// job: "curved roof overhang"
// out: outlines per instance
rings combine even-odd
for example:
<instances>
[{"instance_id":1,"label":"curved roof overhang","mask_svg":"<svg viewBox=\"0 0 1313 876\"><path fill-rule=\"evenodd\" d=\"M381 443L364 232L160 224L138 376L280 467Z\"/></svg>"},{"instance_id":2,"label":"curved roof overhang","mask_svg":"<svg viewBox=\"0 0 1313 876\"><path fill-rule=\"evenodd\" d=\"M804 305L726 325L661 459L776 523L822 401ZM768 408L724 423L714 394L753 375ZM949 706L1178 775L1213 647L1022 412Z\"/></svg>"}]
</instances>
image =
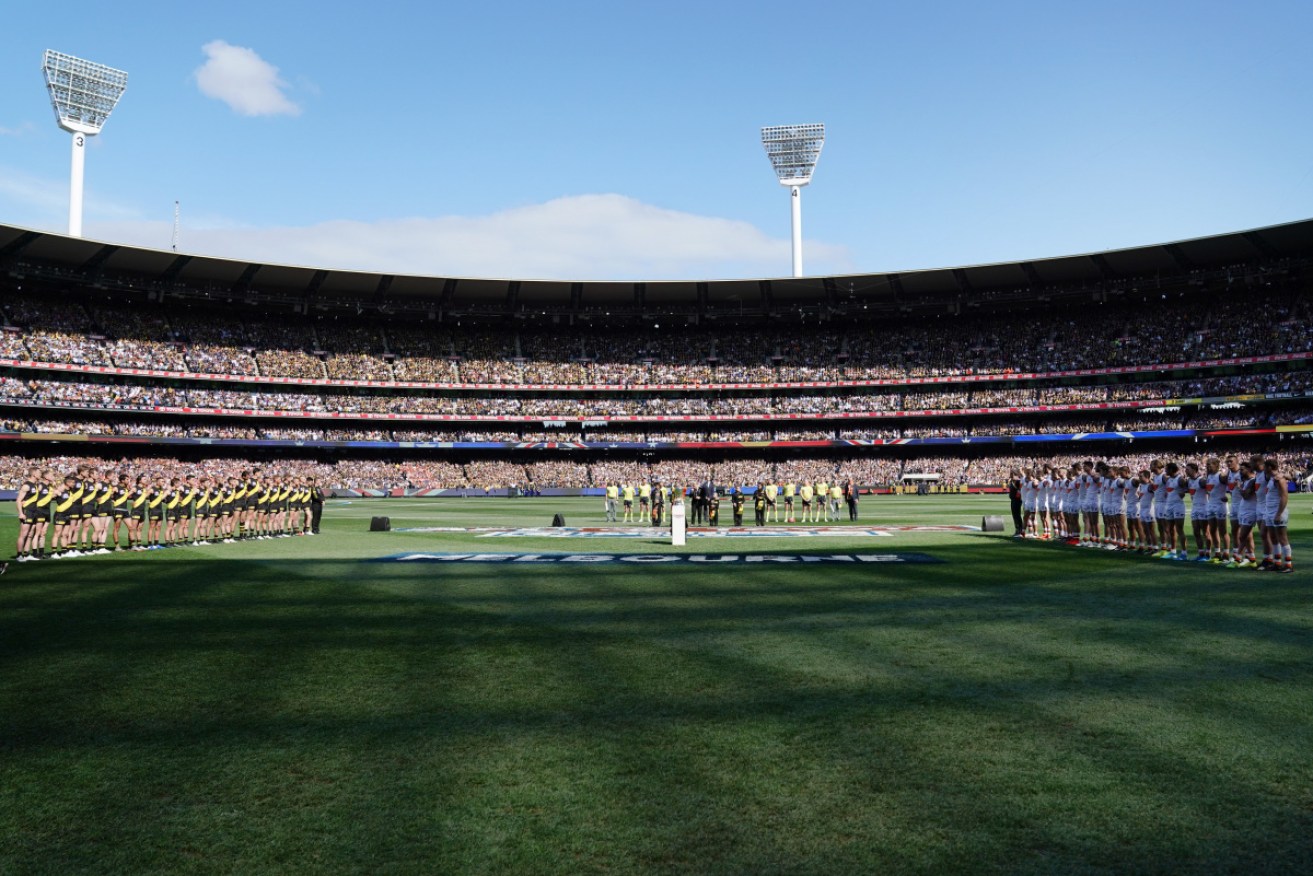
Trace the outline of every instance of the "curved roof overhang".
<instances>
[{"instance_id":1,"label":"curved roof overhang","mask_svg":"<svg viewBox=\"0 0 1313 876\"><path fill-rule=\"evenodd\" d=\"M1313 258L1313 219L1291 223L1164 244L1025 261L899 272L794 278L690 281L565 281L411 276L262 263L141 248L10 226L0 226L0 270L17 277L33 267L101 288L170 290L188 296L293 304L303 311L352 306L399 312L404 310L510 316L519 313L598 315L611 312L693 312L713 317L718 314L787 312L811 307L860 306L905 310L948 303L971 307L1007 301L1044 300L1051 293L1090 289L1113 289L1149 279L1215 272L1250 263Z\"/></svg>"}]
</instances>

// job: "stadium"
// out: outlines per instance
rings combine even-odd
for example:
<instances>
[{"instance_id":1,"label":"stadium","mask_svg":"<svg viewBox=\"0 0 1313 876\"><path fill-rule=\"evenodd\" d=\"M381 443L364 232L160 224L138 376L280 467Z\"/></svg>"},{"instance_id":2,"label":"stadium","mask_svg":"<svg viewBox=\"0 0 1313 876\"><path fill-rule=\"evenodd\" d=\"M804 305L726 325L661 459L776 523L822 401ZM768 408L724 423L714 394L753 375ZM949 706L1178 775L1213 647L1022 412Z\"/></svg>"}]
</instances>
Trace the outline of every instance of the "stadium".
<instances>
[{"instance_id":1,"label":"stadium","mask_svg":"<svg viewBox=\"0 0 1313 876\"><path fill-rule=\"evenodd\" d=\"M922 474L947 487L999 488L1021 459L1272 451L1288 455L1293 475L1307 477L1313 394L1308 267L1313 256L1313 223L1306 222L1199 240L1068 258L900 274L696 283L565 283L392 276L244 263L99 243L15 228L0 228L0 269L5 270L4 396L11 490L25 462L73 442L87 460L125 454L192 462L224 457L276 461L313 473L341 496L530 491L577 495L616 481L688 486L706 479L751 489L760 481L850 479L880 491Z\"/></svg>"},{"instance_id":2,"label":"stadium","mask_svg":"<svg viewBox=\"0 0 1313 876\"><path fill-rule=\"evenodd\" d=\"M425 276L216 258L0 224L0 485L9 507L0 524L19 551L0 579L0 873L716 873L1307 873L1313 864L1313 637L1306 560L1313 543L1313 219L1187 240L1032 260L897 272L704 281L573 281ZM1228 458L1269 470L1287 487L1290 553L1257 572L1221 516L1222 545L1197 542L1187 523L1180 557L1066 509L1012 526L1011 497L1096 463L1160 478L1160 460L1225 479ZM31 537L38 501L61 527ZM674 505L689 509L688 543L674 537Z\"/></svg>"}]
</instances>

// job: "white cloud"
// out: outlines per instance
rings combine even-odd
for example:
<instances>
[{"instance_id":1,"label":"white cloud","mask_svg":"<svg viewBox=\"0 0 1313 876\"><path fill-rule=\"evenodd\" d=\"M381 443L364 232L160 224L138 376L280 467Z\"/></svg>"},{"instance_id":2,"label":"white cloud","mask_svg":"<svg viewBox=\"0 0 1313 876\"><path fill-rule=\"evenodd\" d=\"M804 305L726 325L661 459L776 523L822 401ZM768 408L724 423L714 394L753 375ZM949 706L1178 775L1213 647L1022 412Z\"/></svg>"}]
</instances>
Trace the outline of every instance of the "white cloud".
<instances>
[{"instance_id":1,"label":"white cloud","mask_svg":"<svg viewBox=\"0 0 1313 876\"><path fill-rule=\"evenodd\" d=\"M192 253L274 263L423 275L591 280L645 280L788 276L790 268L790 241L771 237L747 222L669 210L615 194L570 196L487 215L392 219L372 223L338 220L298 227L192 227L184 211L180 249ZM172 226L162 222L88 223L88 237L166 249ZM805 250L809 274L841 273L852 269L850 255L844 247L808 240Z\"/></svg>"},{"instance_id":2,"label":"white cloud","mask_svg":"<svg viewBox=\"0 0 1313 876\"><path fill-rule=\"evenodd\" d=\"M25 121L15 126L6 126L0 125L0 136L21 136L35 132L36 126L32 121Z\"/></svg>"},{"instance_id":3,"label":"white cloud","mask_svg":"<svg viewBox=\"0 0 1313 876\"><path fill-rule=\"evenodd\" d=\"M60 231L64 230L69 202L69 183L67 179L56 180L34 176L0 164L0 214L4 221ZM141 215L132 207L107 200L88 190L83 210L88 218L109 221L130 220Z\"/></svg>"},{"instance_id":4,"label":"white cloud","mask_svg":"<svg viewBox=\"0 0 1313 876\"><path fill-rule=\"evenodd\" d=\"M252 49L232 45L222 40L214 40L201 47L208 60L195 71L196 82L202 93L223 102L236 112L245 116L298 115L302 109L285 95L288 85L279 75L279 69L265 61Z\"/></svg>"}]
</instances>

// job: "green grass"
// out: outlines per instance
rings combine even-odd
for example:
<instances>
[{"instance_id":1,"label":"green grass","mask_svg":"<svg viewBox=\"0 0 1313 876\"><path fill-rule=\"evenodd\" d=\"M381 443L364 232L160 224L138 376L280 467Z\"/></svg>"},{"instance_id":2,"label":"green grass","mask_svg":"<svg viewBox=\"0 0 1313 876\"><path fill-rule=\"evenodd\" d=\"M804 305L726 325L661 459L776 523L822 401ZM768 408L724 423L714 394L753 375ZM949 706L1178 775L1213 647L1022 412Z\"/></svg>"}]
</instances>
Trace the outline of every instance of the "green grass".
<instances>
[{"instance_id":1,"label":"green grass","mask_svg":"<svg viewBox=\"0 0 1313 876\"><path fill-rule=\"evenodd\" d=\"M653 540L482 539L455 533L366 533L369 515L390 514L395 526L545 524L560 510L572 526L601 523L598 500L466 500L330 503L324 536L13 566L0 581L0 874L145 873L1112 873L1306 873L1313 869L1313 598L1309 571L1283 576L1172 564L969 533L900 533L888 539L698 540L681 549ZM405 564L364 561L415 551L685 553L923 551L946 561L939 565L594 566ZM1006 503L984 497L892 497L863 504L864 522L973 523ZM1313 560L1309 497L1297 497L1296 558ZM12 540L14 518L4 517L0 534Z\"/></svg>"}]
</instances>

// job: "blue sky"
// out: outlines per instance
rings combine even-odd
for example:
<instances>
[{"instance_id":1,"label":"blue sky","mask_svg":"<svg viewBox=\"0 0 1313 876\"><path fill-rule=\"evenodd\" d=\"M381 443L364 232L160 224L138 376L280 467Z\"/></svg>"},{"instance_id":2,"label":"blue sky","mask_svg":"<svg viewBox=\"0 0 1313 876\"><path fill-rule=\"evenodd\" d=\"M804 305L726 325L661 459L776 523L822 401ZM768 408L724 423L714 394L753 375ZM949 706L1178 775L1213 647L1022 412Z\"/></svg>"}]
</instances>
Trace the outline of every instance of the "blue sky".
<instances>
[{"instance_id":1,"label":"blue sky","mask_svg":"<svg viewBox=\"0 0 1313 876\"><path fill-rule=\"evenodd\" d=\"M828 139L813 183L803 194L807 273L899 270L1049 256L1185 238L1313 216L1313 77L1307 51L1313 3L655 3L385 2L69 3L54 10L27 3L6 10L0 57L0 222L54 230L66 228L69 146L53 119L39 71L42 50L51 48L128 70L129 90L88 153L86 236L168 248L174 200L182 201L182 250L272 261L441 275L639 279L783 276L789 273L789 206L758 141L760 125L824 122Z\"/></svg>"}]
</instances>

